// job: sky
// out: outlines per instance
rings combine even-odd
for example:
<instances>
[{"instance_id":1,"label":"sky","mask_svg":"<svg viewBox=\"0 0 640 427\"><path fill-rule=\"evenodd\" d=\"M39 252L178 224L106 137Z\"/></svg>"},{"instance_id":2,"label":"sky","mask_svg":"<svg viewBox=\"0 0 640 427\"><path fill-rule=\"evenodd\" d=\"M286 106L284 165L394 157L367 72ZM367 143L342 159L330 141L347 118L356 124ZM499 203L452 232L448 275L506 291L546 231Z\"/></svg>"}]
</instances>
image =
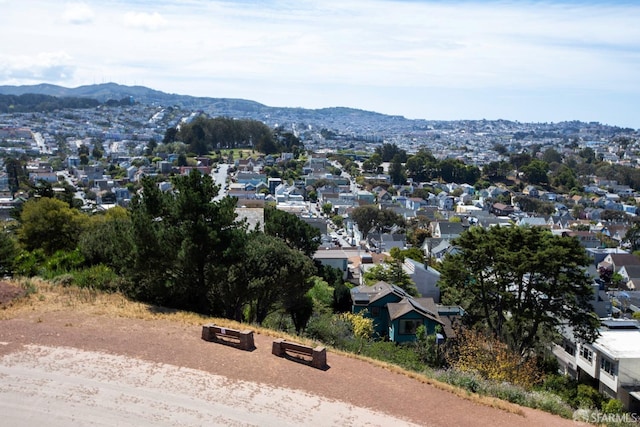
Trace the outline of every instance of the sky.
<instances>
[{"instance_id":1,"label":"sky","mask_svg":"<svg viewBox=\"0 0 640 427\"><path fill-rule=\"evenodd\" d=\"M337 0L250 0L228 1L202 0L96 0L66 3L58 0L0 0L0 85L54 84L69 87L111 82L127 85L140 85L172 94L249 99L271 106L317 108L342 106L426 120L503 119L524 122L554 122L577 120L640 129L640 1L619 1Z\"/></svg>"}]
</instances>

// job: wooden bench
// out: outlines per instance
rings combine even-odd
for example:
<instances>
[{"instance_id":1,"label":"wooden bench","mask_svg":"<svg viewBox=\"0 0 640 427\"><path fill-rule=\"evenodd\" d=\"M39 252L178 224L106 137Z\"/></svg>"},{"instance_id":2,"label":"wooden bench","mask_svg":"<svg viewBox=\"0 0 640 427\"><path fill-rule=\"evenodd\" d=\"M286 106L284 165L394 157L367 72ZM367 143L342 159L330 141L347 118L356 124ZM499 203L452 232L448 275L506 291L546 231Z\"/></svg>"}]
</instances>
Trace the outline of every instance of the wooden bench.
<instances>
[{"instance_id":1,"label":"wooden bench","mask_svg":"<svg viewBox=\"0 0 640 427\"><path fill-rule=\"evenodd\" d=\"M202 331L202 339L207 341L233 345L240 349L249 351L255 349L253 331L247 330L239 330L218 326L214 324L210 324L208 325L204 325Z\"/></svg>"},{"instance_id":2,"label":"wooden bench","mask_svg":"<svg viewBox=\"0 0 640 427\"><path fill-rule=\"evenodd\" d=\"M288 354L293 354L299 359L309 362L312 367L320 369L324 369L327 367L326 358L326 351L325 347L319 346L314 348L300 344L287 341L283 339L277 339L273 342L272 349L272 354L280 357L284 357Z\"/></svg>"}]
</instances>

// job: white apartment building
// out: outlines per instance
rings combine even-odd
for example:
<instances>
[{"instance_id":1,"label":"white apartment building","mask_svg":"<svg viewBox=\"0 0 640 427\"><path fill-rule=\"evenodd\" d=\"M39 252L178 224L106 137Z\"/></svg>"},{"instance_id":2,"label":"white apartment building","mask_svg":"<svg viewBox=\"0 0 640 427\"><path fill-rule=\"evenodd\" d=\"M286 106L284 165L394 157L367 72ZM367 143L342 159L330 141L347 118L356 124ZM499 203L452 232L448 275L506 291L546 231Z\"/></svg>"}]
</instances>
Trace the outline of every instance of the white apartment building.
<instances>
[{"instance_id":1,"label":"white apartment building","mask_svg":"<svg viewBox=\"0 0 640 427\"><path fill-rule=\"evenodd\" d=\"M576 341L570 331L563 333L564 339L561 344L555 345L553 352L558 360L562 371L567 375L598 388L600 392L610 397L620 400L629 412L640 412L640 324L637 320L625 319L607 319L603 320L599 338L593 343L589 344Z\"/></svg>"}]
</instances>

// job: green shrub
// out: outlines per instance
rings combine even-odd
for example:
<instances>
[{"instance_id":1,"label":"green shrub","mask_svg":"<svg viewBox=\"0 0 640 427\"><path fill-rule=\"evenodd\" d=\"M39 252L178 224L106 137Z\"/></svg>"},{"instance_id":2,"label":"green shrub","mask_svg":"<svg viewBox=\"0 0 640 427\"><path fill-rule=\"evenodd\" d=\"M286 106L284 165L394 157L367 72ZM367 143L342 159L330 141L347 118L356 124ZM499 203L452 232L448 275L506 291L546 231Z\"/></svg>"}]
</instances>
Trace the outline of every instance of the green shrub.
<instances>
[{"instance_id":1,"label":"green shrub","mask_svg":"<svg viewBox=\"0 0 640 427\"><path fill-rule=\"evenodd\" d=\"M576 395L577 406L580 408L596 409L600 409L602 405L604 397L599 391L592 387L585 384L578 384L577 389L577 397Z\"/></svg>"},{"instance_id":2,"label":"green shrub","mask_svg":"<svg viewBox=\"0 0 640 427\"><path fill-rule=\"evenodd\" d=\"M329 311L330 308L333 302L333 298L334 290L327 282L318 277L314 278L314 284L312 288L307 292L307 295L312 298L313 302L314 309L317 311Z\"/></svg>"},{"instance_id":3,"label":"green shrub","mask_svg":"<svg viewBox=\"0 0 640 427\"><path fill-rule=\"evenodd\" d=\"M609 414L613 414L622 413L624 412L624 408L623 404L620 400L616 399L609 399L607 402L602 405L602 412Z\"/></svg>"},{"instance_id":4,"label":"green shrub","mask_svg":"<svg viewBox=\"0 0 640 427\"><path fill-rule=\"evenodd\" d=\"M570 377L566 375L552 374L554 375L547 375L544 380L540 388L543 391L547 391L555 394L561 397L566 403L575 408L578 406L576 398L577 398L577 392L578 382Z\"/></svg>"},{"instance_id":5,"label":"green shrub","mask_svg":"<svg viewBox=\"0 0 640 427\"><path fill-rule=\"evenodd\" d=\"M71 272L80 268L84 262L84 258L78 249L70 251L59 250L45 260L40 271L41 276L46 279L50 279L63 274Z\"/></svg>"},{"instance_id":6,"label":"green shrub","mask_svg":"<svg viewBox=\"0 0 640 427\"><path fill-rule=\"evenodd\" d=\"M546 391L532 391L527 393L527 397L523 405L531 408L538 409L567 418L572 418L574 411L573 407L569 404L560 396L552 392Z\"/></svg>"},{"instance_id":7,"label":"green shrub","mask_svg":"<svg viewBox=\"0 0 640 427\"><path fill-rule=\"evenodd\" d=\"M291 319L291 316L283 310L278 310L274 312L267 315L263 321L261 326L266 328L285 332L291 334L295 334L295 328Z\"/></svg>"},{"instance_id":8,"label":"green shrub","mask_svg":"<svg viewBox=\"0 0 640 427\"><path fill-rule=\"evenodd\" d=\"M30 277L38 275L45 259L44 251L38 249L33 251L27 251L25 250L19 253L14 262L14 273L19 276Z\"/></svg>"},{"instance_id":9,"label":"green shrub","mask_svg":"<svg viewBox=\"0 0 640 427\"><path fill-rule=\"evenodd\" d=\"M418 372L424 371L425 366L415 351L413 345L399 345L393 342L373 341L369 341L362 346L361 354L379 360L395 364L406 369Z\"/></svg>"},{"instance_id":10,"label":"green shrub","mask_svg":"<svg viewBox=\"0 0 640 427\"><path fill-rule=\"evenodd\" d=\"M559 415L566 418L571 418L574 409L568 404L558 395L550 391L541 390L535 391L529 391L520 386L505 382L492 381L484 378L476 372L470 371L462 371L451 368L446 370L437 371L432 375L438 380L456 386L473 393L494 397L524 406L543 410L547 412Z\"/></svg>"},{"instance_id":11,"label":"green shrub","mask_svg":"<svg viewBox=\"0 0 640 427\"><path fill-rule=\"evenodd\" d=\"M53 284L62 286L67 287L73 285L75 280L73 274L70 274L66 273L68 274L64 274L54 277L52 280Z\"/></svg>"},{"instance_id":12,"label":"green shrub","mask_svg":"<svg viewBox=\"0 0 640 427\"><path fill-rule=\"evenodd\" d=\"M336 348L346 350L350 345L350 343L355 343L355 339L351 323L341 316L325 313L314 313L308 323L305 331L305 335L314 340L319 341Z\"/></svg>"},{"instance_id":13,"label":"green shrub","mask_svg":"<svg viewBox=\"0 0 640 427\"><path fill-rule=\"evenodd\" d=\"M447 370L438 371L435 376L438 380L461 388L472 393L486 394L486 380L484 379L477 373L472 371L462 371L455 369L445 369Z\"/></svg>"},{"instance_id":14,"label":"green shrub","mask_svg":"<svg viewBox=\"0 0 640 427\"><path fill-rule=\"evenodd\" d=\"M98 264L87 269L76 271L78 272L73 273L75 284L79 287L106 291L111 292L120 290L122 286L122 281L117 274L108 267L102 264Z\"/></svg>"},{"instance_id":15,"label":"green shrub","mask_svg":"<svg viewBox=\"0 0 640 427\"><path fill-rule=\"evenodd\" d=\"M524 388L507 382L497 383L499 382L486 382L483 392L488 395L520 405L526 405L530 395Z\"/></svg>"}]
</instances>

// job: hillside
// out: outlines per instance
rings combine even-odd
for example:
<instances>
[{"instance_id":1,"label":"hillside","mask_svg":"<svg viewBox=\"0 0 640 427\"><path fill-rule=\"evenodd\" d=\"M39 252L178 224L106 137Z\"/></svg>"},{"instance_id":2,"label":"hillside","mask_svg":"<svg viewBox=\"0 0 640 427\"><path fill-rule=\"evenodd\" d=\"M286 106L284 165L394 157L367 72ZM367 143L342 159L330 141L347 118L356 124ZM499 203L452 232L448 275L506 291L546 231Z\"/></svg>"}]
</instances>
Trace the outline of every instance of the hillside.
<instances>
[{"instance_id":1,"label":"hillside","mask_svg":"<svg viewBox=\"0 0 640 427\"><path fill-rule=\"evenodd\" d=\"M14 86L8 85L0 85L0 94L10 95L39 94L60 97L85 97L104 102L108 100L118 100L128 97L132 97L134 101L146 104L157 104L165 106L171 106L175 105L195 109L204 109L225 112L231 115L261 117L274 115L283 116L294 114L301 119L315 119L337 115L352 120L360 120L366 118L388 119L396 121L406 119L396 116L391 116L357 109L342 107L337 107L317 109L309 109L289 107L270 107L251 100L228 98L195 97L186 95L170 94L141 86L129 86L112 83L88 85L71 88L48 84Z\"/></svg>"},{"instance_id":2,"label":"hillside","mask_svg":"<svg viewBox=\"0 0 640 427\"><path fill-rule=\"evenodd\" d=\"M256 351L246 352L227 346L206 342L200 339L201 325L213 321L192 314L167 311L127 301L117 294L106 295L87 290L58 287L33 281L28 288L31 294L6 306L0 313L0 386L2 415L14 425L44 421L49 425L87 425L99 420L103 423L137 425L151 424L224 425L411 425L576 426L575 422L534 410L466 394L390 367L332 352L328 354L328 369L324 371L271 355L272 331L260 330L256 337Z\"/></svg>"}]
</instances>

